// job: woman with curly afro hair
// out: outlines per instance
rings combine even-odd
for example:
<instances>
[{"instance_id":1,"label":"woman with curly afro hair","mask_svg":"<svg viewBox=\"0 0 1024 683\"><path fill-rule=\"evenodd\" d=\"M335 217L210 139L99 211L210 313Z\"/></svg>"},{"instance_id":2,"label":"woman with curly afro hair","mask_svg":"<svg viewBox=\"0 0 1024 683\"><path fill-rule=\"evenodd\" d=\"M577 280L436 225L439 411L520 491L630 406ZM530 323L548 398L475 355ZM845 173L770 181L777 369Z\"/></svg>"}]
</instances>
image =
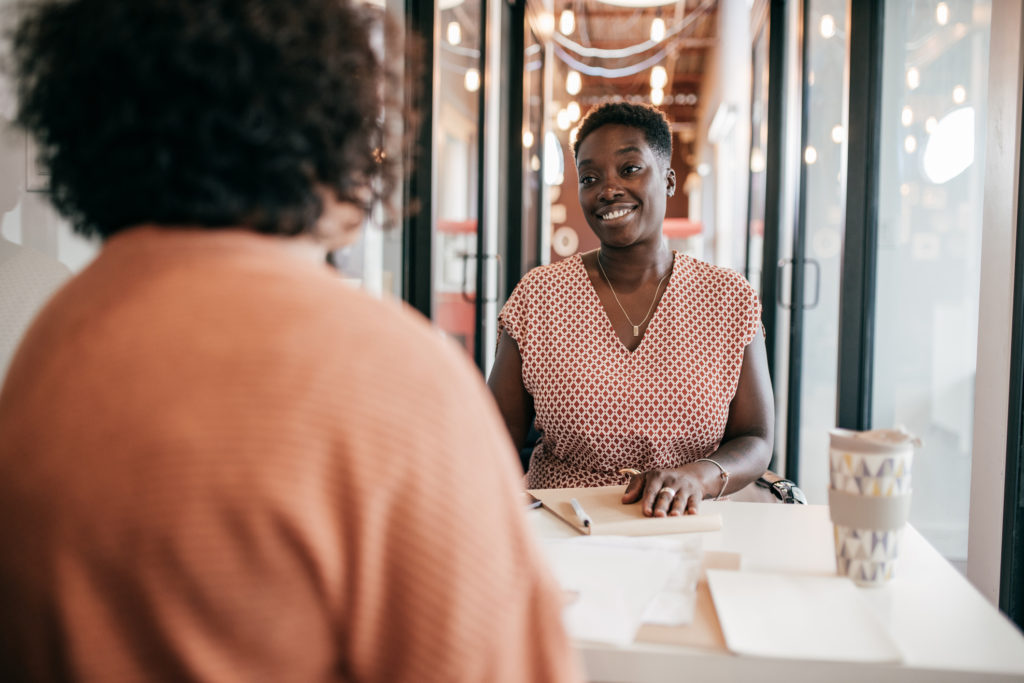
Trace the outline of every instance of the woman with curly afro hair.
<instances>
[{"instance_id":1,"label":"woman with curly afro hair","mask_svg":"<svg viewBox=\"0 0 1024 683\"><path fill-rule=\"evenodd\" d=\"M237 681L575 681L581 676L560 621L561 594L545 570L521 512L513 447L480 378L462 353L438 338L423 319L347 286L325 264L325 255L358 235L370 203L391 193L396 175L379 150L386 148L385 95L398 87L372 48L388 20L357 3L335 0L49 0L22 7L7 65L18 95L18 123L36 139L49 174L51 200L80 233L102 239L100 255L51 298L22 340L0 394L0 680Z\"/></svg>"}]
</instances>

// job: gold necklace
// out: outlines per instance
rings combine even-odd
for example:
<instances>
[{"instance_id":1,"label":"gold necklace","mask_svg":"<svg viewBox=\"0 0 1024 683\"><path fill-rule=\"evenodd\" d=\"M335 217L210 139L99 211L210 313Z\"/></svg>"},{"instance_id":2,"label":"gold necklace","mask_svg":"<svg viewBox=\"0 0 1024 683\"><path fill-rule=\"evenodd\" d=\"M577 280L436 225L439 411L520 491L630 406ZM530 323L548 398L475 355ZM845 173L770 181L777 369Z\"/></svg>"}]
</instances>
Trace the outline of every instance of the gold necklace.
<instances>
[{"instance_id":1,"label":"gold necklace","mask_svg":"<svg viewBox=\"0 0 1024 683\"><path fill-rule=\"evenodd\" d=\"M657 286L654 297L646 314L642 320L638 323L634 323L630 318L626 310L619 299L605 270L601 262L600 253L599 253L596 260L613 296L613 297L629 323L632 327L634 336L639 336L639 328L646 322L652 311L657 301L661 286L671 273L672 268L662 277Z\"/></svg>"}]
</instances>

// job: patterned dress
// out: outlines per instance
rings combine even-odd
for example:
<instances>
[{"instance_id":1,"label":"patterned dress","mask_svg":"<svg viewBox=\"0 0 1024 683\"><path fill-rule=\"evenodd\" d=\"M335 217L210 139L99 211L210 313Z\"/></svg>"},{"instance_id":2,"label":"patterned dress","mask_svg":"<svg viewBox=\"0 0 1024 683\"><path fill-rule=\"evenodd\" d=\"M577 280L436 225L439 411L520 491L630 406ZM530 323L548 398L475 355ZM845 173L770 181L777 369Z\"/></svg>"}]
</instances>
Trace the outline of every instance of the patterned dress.
<instances>
[{"instance_id":1,"label":"patterned dress","mask_svg":"<svg viewBox=\"0 0 1024 683\"><path fill-rule=\"evenodd\" d=\"M531 270L523 277L499 314L499 326L517 342L522 358L522 382L535 401L536 425L544 436L533 451L527 475L528 488L611 485L625 482L619 468L647 469L677 467L715 452L724 434L730 404L737 388L745 347L752 341L760 324L761 305L751 285L737 273L675 252L672 275L639 346L631 353L618 338L591 282L580 255Z\"/></svg>"}]
</instances>

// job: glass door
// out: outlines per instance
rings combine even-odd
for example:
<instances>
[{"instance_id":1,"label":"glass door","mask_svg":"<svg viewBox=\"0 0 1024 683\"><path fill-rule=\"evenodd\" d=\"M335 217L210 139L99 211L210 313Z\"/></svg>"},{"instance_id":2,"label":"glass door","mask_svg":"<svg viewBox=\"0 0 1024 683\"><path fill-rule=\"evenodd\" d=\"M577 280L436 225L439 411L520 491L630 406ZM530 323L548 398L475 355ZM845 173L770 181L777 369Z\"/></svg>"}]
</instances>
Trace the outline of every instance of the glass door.
<instances>
[{"instance_id":1,"label":"glass door","mask_svg":"<svg viewBox=\"0 0 1024 683\"><path fill-rule=\"evenodd\" d=\"M914 498L910 521L944 556L962 566L967 556L978 331L989 55L992 3L988 0L930 3L885 3L881 138L877 167L879 172L877 276L874 323L875 335L871 423L878 427L904 426L925 442L914 462Z\"/></svg>"},{"instance_id":2,"label":"glass door","mask_svg":"<svg viewBox=\"0 0 1024 683\"><path fill-rule=\"evenodd\" d=\"M791 309L794 337L790 350L788 435L790 474L794 476L813 504L827 504L828 470L828 432L835 426L836 410L841 258L844 229L846 174L846 158L847 28L848 0L806 0L804 4L803 38L803 102L800 188L794 258L779 263L779 273L791 277L791 296L782 303Z\"/></svg>"},{"instance_id":3,"label":"glass door","mask_svg":"<svg viewBox=\"0 0 1024 683\"><path fill-rule=\"evenodd\" d=\"M433 257L431 310L434 323L463 347L471 357L475 354L480 172L481 89L483 84L482 33L482 0L440 0L435 8L433 127L432 183L433 231L431 252Z\"/></svg>"}]
</instances>

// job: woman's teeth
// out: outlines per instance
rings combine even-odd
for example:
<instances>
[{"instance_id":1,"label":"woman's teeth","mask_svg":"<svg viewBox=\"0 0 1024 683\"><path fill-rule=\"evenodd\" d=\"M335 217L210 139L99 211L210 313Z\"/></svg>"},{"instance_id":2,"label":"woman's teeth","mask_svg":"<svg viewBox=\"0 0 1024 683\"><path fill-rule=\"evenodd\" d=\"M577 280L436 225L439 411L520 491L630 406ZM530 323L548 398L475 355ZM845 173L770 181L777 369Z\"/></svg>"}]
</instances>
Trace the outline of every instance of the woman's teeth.
<instances>
[{"instance_id":1,"label":"woman's teeth","mask_svg":"<svg viewBox=\"0 0 1024 683\"><path fill-rule=\"evenodd\" d=\"M611 220L616 219L625 215L631 212L632 210L631 208L627 208L607 213L601 216L601 220Z\"/></svg>"}]
</instances>

